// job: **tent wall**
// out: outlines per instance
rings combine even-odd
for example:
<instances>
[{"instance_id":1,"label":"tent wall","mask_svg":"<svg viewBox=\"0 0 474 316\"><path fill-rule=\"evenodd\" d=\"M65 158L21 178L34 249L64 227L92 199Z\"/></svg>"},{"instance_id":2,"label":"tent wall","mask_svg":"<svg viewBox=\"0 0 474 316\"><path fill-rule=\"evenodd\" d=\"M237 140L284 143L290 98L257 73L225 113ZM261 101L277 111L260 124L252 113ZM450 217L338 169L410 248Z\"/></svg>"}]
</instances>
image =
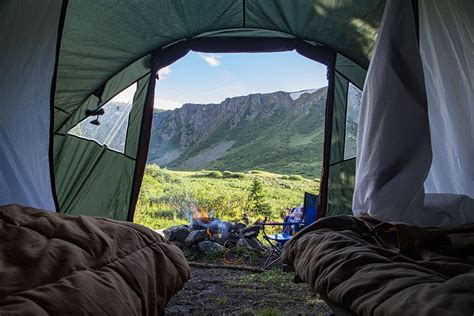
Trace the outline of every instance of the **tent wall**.
<instances>
[{"instance_id":1,"label":"tent wall","mask_svg":"<svg viewBox=\"0 0 474 316\"><path fill-rule=\"evenodd\" d=\"M428 110L429 116L433 159L429 175L425 182L425 192L430 193L441 193L462 194L474 199L474 45L474 2L468 0L460 1L424 0L419 2L420 26L420 52L422 57L428 100Z\"/></svg>"},{"instance_id":2,"label":"tent wall","mask_svg":"<svg viewBox=\"0 0 474 316\"><path fill-rule=\"evenodd\" d=\"M85 215L102 216L122 220L127 219L131 188L135 164L134 160L128 158L121 154L110 150L94 142L68 135L69 136L55 136L65 138L63 147L64 155L60 155L56 163L56 186L61 189L57 192L61 212L77 215Z\"/></svg>"},{"instance_id":3,"label":"tent wall","mask_svg":"<svg viewBox=\"0 0 474 316\"><path fill-rule=\"evenodd\" d=\"M258 33L260 37L285 36L320 43L335 50L340 51L364 67L368 65L369 57L373 47L378 26L383 11L384 1L374 0L361 0L354 6L352 0L273 0L269 1L251 0L242 1L228 0L145 0L137 2L125 0L108 1L82 0L69 2L65 23L58 70L55 106L59 117L72 115L90 95L110 78L138 59L156 49L169 46L179 41L190 39L212 33L213 37L234 35L240 37ZM61 123L55 122L55 132Z\"/></svg>"},{"instance_id":4,"label":"tent wall","mask_svg":"<svg viewBox=\"0 0 474 316\"><path fill-rule=\"evenodd\" d=\"M470 196L473 186L472 163L473 159L472 102L472 27L466 27L471 23L472 1L420 1L419 10L421 18L417 19L411 0L389 0L384 14L373 58L369 68L362 101L359 131L356 184L353 210L356 215L367 214L383 221L399 221L421 226L453 226L474 222L474 200ZM418 19L420 24L419 30L416 24Z\"/></svg>"},{"instance_id":5,"label":"tent wall","mask_svg":"<svg viewBox=\"0 0 474 316\"><path fill-rule=\"evenodd\" d=\"M330 141L330 162L328 176L328 187L327 210L324 216L347 214L351 214L352 210L352 198L355 185L355 156L349 157L345 154L346 146L346 124L348 109L349 89L350 83L362 90L366 74L366 70L344 56L337 54L335 65L334 94L333 114Z\"/></svg>"},{"instance_id":6,"label":"tent wall","mask_svg":"<svg viewBox=\"0 0 474 316\"><path fill-rule=\"evenodd\" d=\"M343 161L330 166L329 181L328 203L326 216L347 215L352 213L352 201L355 184L355 158Z\"/></svg>"},{"instance_id":7,"label":"tent wall","mask_svg":"<svg viewBox=\"0 0 474 316\"><path fill-rule=\"evenodd\" d=\"M50 100L52 79L55 65L57 37L62 1L47 0L43 1L22 1L10 0L0 3L0 68L2 72L0 78L0 100L1 104L0 131L0 205L14 203L55 211L56 210L52 190L49 155L50 137L51 104Z\"/></svg>"},{"instance_id":8,"label":"tent wall","mask_svg":"<svg viewBox=\"0 0 474 316\"><path fill-rule=\"evenodd\" d=\"M136 198L134 188L141 179L137 180L138 174L137 170L140 166L137 162L140 151L139 145L142 135L143 118L146 106L153 107L153 103L149 103L147 97L150 89L154 90L154 77L149 74L138 80L137 87L133 100L131 111L129 115L124 149L123 153L112 150L91 140L68 134L56 133L55 138L55 172L57 195L61 212L78 215L87 215L102 216L120 220L128 220L133 198ZM119 92L125 86L133 83L124 81L135 79L143 73L128 69L128 74L119 74L108 82L105 87L115 87L115 93L109 88L104 89L100 97L91 96L78 113L82 113L82 117L73 117L69 120L76 124L86 117L85 110L94 110L102 107L106 102L99 100L107 100ZM71 123L66 122L65 126L71 126ZM123 81L119 85L117 78ZM151 81L153 88L149 89Z\"/></svg>"}]
</instances>

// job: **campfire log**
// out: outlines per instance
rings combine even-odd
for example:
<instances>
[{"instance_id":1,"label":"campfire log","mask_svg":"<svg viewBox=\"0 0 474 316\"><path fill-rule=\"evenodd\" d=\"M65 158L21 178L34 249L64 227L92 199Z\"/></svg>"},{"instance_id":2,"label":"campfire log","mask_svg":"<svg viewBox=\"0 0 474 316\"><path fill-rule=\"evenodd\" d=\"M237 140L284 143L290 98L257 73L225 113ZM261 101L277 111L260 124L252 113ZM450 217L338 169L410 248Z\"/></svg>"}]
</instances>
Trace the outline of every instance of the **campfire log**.
<instances>
[{"instance_id":1,"label":"campfire log","mask_svg":"<svg viewBox=\"0 0 474 316\"><path fill-rule=\"evenodd\" d=\"M246 228L242 230L242 235L246 238L248 238L257 237L260 231L261 227L256 225L257 226L252 226L246 227Z\"/></svg>"},{"instance_id":2,"label":"campfire log","mask_svg":"<svg viewBox=\"0 0 474 316\"><path fill-rule=\"evenodd\" d=\"M247 227L246 226L246 225L242 223L235 223L233 229L236 232L240 232Z\"/></svg>"}]
</instances>

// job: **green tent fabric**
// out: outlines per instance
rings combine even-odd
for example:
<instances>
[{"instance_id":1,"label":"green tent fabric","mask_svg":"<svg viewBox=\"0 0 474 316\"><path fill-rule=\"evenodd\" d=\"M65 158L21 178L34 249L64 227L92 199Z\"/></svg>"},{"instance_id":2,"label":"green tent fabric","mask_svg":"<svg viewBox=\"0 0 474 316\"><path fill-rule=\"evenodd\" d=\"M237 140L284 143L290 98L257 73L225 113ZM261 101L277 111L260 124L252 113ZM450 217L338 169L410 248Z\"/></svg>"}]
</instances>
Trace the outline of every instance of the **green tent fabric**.
<instances>
[{"instance_id":1,"label":"green tent fabric","mask_svg":"<svg viewBox=\"0 0 474 316\"><path fill-rule=\"evenodd\" d=\"M69 0L64 7L54 94L54 113L53 117L55 189L60 212L105 216L117 219L132 219L143 170L149 132L146 127L151 124L146 109L150 110L150 85L158 66L152 62L152 55L187 41L200 38L227 39L231 38L293 39L307 43L315 47L322 46L334 53L330 72L335 72L333 119L327 130L330 148L326 174L330 179L321 190L326 192L334 186L340 188L329 196L330 209L348 210L348 194L353 188L353 182L338 183L331 168L344 165L344 140L348 85L350 81L361 89L386 1L362 0L355 3L350 0L270 0L266 1L254 0L161 0L125 1ZM100 108L115 95L136 81L139 87L130 115L124 153L118 153L106 147L68 134L69 130L86 117L86 111ZM343 168L350 178L354 176L354 168Z\"/></svg>"},{"instance_id":2,"label":"green tent fabric","mask_svg":"<svg viewBox=\"0 0 474 316\"><path fill-rule=\"evenodd\" d=\"M342 55L338 54L336 59L335 72L333 115L331 135L331 144L329 172L327 189L328 193L326 216L337 215L352 214L352 198L355 186L355 157L351 156L346 153L347 138L346 121L347 119L350 83L362 91L365 79L366 72L363 68ZM360 104L355 106L360 108Z\"/></svg>"},{"instance_id":3,"label":"green tent fabric","mask_svg":"<svg viewBox=\"0 0 474 316\"><path fill-rule=\"evenodd\" d=\"M68 134L59 134L55 136L56 154L55 172L58 201L61 211L69 214L102 216L120 220L128 220L132 190L135 178L134 174L139 150L139 140L143 113L150 80L150 76L146 76L137 82L137 86L128 120L127 134L123 153L112 150L93 141L84 139ZM92 102L96 107L101 105L96 96ZM90 107L91 101L85 104Z\"/></svg>"},{"instance_id":4,"label":"green tent fabric","mask_svg":"<svg viewBox=\"0 0 474 316\"><path fill-rule=\"evenodd\" d=\"M55 99L55 109L71 114L97 89L114 75L155 49L169 45L181 40L196 37L209 32L227 31L213 36L247 36L247 28L260 30L259 37L268 37L281 36L282 33L292 37L316 42L334 49L363 67L367 67L384 7L384 1L372 0L358 1L356 5L352 0L327 0L323 1L305 0L294 1L280 0L265 1L205 0L163 0L132 2L124 0L108 1L81 0L68 2L59 55Z\"/></svg>"}]
</instances>

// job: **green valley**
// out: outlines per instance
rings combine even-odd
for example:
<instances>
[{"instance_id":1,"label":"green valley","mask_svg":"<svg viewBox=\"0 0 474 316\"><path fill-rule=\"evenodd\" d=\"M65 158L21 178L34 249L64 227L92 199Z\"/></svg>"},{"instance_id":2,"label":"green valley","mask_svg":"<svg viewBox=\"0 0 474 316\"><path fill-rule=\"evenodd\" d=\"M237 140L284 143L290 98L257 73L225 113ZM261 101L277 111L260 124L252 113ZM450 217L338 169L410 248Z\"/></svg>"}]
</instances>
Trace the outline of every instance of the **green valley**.
<instances>
[{"instance_id":1,"label":"green valley","mask_svg":"<svg viewBox=\"0 0 474 316\"><path fill-rule=\"evenodd\" d=\"M282 214L289 208L302 205L305 191L317 193L319 189L319 179L306 179L298 175L283 175L254 170L243 173L239 172L198 171L194 172L186 171L175 171L162 169L155 165L148 165L146 168L139 199L134 219L136 223L142 224L156 229L169 227L173 225L189 223L192 217L190 208L192 204L205 209L212 215L228 221L241 221L247 218L250 223L264 219L263 214L257 214L253 213L249 204L249 194L253 181L259 180L262 184L264 201L269 204L270 218L277 220L282 218Z\"/></svg>"},{"instance_id":2,"label":"green valley","mask_svg":"<svg viewBox=\"0 0 474 316\"><path fill-rule=\"evenodd\" d=\"M327 87L316 90L308 90L295 93L277 92L228 98L219 104L185 104L180 108L170 111L158 111L154 113L150 148L148 161L175 170L197 170L206 169L240 171L255 169L284 174L300 174L310 178L319 177L322 163L324 118Z\"/></svg>"}]
</instances>

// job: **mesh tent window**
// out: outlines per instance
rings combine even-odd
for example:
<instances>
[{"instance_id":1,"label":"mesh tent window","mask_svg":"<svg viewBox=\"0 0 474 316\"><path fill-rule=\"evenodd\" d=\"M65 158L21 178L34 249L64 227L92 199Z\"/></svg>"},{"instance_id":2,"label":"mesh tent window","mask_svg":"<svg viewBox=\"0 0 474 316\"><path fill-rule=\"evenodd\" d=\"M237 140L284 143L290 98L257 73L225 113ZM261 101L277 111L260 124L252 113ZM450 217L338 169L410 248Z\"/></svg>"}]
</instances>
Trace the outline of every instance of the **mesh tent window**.
<instances>
[{"instance_id":1,"label":"mesh tent window","mask_svg":"<svg viewBox=\"0 0 474 316\"><path fill-rule=\"evenodd\" d=\"M133 96L137 89L137 85L133 84L128 88L118 94L100 108L104 112L99 115L92 115L85 118L68 131L68 135L73 135L81 138L94 141L100 145L106 146L110 149L121 153L125 153L125 143L128 125L129 117L132 108Z\"/></svg>"}]
</instances>

